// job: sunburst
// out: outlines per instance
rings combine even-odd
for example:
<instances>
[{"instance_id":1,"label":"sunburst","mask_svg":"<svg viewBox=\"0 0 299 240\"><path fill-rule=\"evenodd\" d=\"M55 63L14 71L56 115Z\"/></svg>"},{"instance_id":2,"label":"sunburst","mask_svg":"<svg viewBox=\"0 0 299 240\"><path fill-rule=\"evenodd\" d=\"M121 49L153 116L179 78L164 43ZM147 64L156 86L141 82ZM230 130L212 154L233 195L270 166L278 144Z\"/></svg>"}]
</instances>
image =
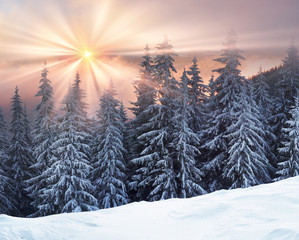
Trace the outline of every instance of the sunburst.
<instances>
[{"instance_id":1,"label":"sunburst","mask_svg":"<svg viewBox=\"0 0 299 240\"><path fill-rule=\"evenodd\" d=\"M73 6L74 13L68 16L57 2L47 7L31 5L26 6L21 10L26 12L26 17L18 12L12 13L11 18L2 22L0 37L1 49L0 66L8 66L1 75L5 77L5 81L0 81L0 86L9 82L16 82L22 90L22 85L26 86L24 92L28 87L28 82L36 81L31 86L37 88L39 76L43 61L47 59L49 71L49 77L53 82L56 98L60 102L67 90L69 84L74 78L76 71L80 73L82 81L82 86L87 92L87 102L91 103L97 100L103 89L108 86L109 79L114 78L116 82L126 80L130 83L137 74L135 69L119 56L136 54L136 49L140 46L132 47L133 40L132 36L138 36L140 29L139 13L134 17L124 11L121 13L117 11L112 1L105 0L103 1L95 1L86 5ZM47 19L50 15L40 16L46 12L51 12L51 19ZM14 15L18 15L17 21Z\"/></svg>"},{"instance_id":2,"label":"sunburst","mask_svg":"<svg viewBox=\"0 0 299 240\"><path fill-rule=\"evenodd\" d=\"M170 38L174 44L176 52L196 50L193 46L206 46L197 42L203 37L197 37L195 42L186 42L187 35L178 31L157 18L153 20L152 13L156 11L157 7L143 2L142 7L135 3L129 7L123 1L105 0L92 1L74 0L61 1L55 0L45 4L40 1L19 1L17 7L12 8L5 18L0 18L0 70L0 89L10 86L8 93L13 92L13 84L19 84L21 94L27 91L28 98L33 96L38 87L42 63L46 57L49 69L49 75L54 87L57 102L61 101L67 91L69 84L74 78L76 71L80 73L83 87L87 92L87 102L95 106L103 89L107 87L111 77L115 82L121 99L125 99L128 104L134 94L134 90L131 84L138 74L138 62L132 58L137 55L141 57L145 43L149 43L152 48L162 39L165 32L169 33ZM181 41L189 49L184 49ZM211 42L209 38L206 42ZM5 98L9 99L10 95Z\"/></svg>"}]
</instances>

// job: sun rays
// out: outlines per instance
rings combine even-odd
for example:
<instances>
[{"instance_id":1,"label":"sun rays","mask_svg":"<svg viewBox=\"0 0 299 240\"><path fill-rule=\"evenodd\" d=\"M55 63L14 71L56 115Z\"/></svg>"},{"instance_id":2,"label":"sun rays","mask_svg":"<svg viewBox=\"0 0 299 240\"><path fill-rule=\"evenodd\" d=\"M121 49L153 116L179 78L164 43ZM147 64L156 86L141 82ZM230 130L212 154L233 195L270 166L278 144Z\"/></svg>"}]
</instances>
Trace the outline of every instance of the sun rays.
<instances>
[{"instance_id":1,"label":"sun rays","mask_svg":"<svg viewBox=\"0 0 299 240\"><path fill-rule=\"evenodd\" d=\"M119 98L125 101L125 106L135 97L132 83L138 75L138 69L145 44L149 44L153 57L158 53L154 47L162 41L166 33L178 56L177 58L178 68L182 69L189 64L194 55L200 56L201 72L209 77L213 66L212 55L222 49L223 36L231 25L231 19L224 21L222 11L218 12L208 3L192 0L193 4L189 6L187 1L177 1L173 5L167 0L162 2L157 0L150 1L118 0L55 0L49 1L24 0L20 1L3 1L0 11L0 89L5 89L1 101L10 97L14 89L15 85L19 85L21 92L32 98L37 90L44 59L48 59L49 77L53 84L56 101L58 105L67 91L69 85L73 80L78 70L82 81L82 86L87 92L87 101L91 106L95 106L104 88L108 87L109 79L113 79L119 93ZM289 34L289 27L283 31L279 28L254 29L248 30L242 24L242 18L238 18L236 30L240 36L238 46L248 52L258 48L284 48L281 39L275 36ZM250 65L246 74L252 75L259 66L254 59L254 64ZM280 62L281 53L269 54L273 66L273 54ZM220 29L218 24L223 21L223 25ZM9 100L5 100L4 104L9 105ZM259 51L255 55L260 59Z\"/></svg>"},{"instance_id":2,"label":"sun rays","mask_svg":"<svg viewBox=\"0 0 299 240\"><path fill-rule=\"evenodd\" d=\"M0 86L10 82L15 82L20 85L30 83L34 80L33 86L37 86L40 73L44 59L47 59L49 71L49 76L53 83L57 100L60 103L67 90L69 84L74 78L76 71L80 73L83 87L87 92L88 97L87 102L91 102L98 98L102 91L108 84L108 80L118 75L118 77L122 75L122 69L126 69L130 68L131 71L124 71L121 78L131 80L134 76L136 70L120 58L118 56L125 52L129 54L132 49L132 53L137 50L132 48L131 43L130 38L140 30L139 23L134 18L132 14L116 12L112 6L112 1L105 0L94 2L85 11L81 10L82 6L78 0L79 5L74 14L68 15L66 10L55 4L48 6L47 15L43 6L34 6L30 5L22 6L26 9L11 10L12 21L8 20L2 23L2 35L0 32L2 58L6 59L0 63L0 67L7 66L5 70L2 69L2 75L6 78L0 82ZM13 19L15 15L20 15L19 20ZM26 16L19 14L23 11L27 12ZM136 24L132 24L135 20Z\"/></svg>"}]
</instances>

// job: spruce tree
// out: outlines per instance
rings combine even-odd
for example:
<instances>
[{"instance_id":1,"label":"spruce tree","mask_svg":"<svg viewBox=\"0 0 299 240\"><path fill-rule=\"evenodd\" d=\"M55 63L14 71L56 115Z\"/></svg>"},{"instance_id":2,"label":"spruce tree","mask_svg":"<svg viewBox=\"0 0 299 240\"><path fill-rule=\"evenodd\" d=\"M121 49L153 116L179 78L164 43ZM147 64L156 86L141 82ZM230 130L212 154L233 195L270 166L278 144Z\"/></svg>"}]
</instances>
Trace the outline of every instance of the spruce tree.
<instances>
[{"instance_id":1,"label":"spruce tree","mask_svg":"<svg viewBox=\"0 0 299 240\"><path fill-rule=\"evenodd\" d=\"M111 80L109 89L106 90L100 100L100 109L97 114L99 121L99 127L94 141L94 158L93 183L95 187L95 195L99 203L99 208L109 208L127 204L129 201L126 188L126 167L124 159L124 155L126 151L123 145L123 139L122 132L124 128L123 121L121 118L119 108L120 102L115 97L117 94Z\"/></svg>"},{"instance_id":2,"label":"spruce tree","mask_svg":"<svg viewBox=\"0 0 299 240\"><path fill-rule=\"evenodd\" d=\"M266 129L258 107L253 97L253 89L251 83L240 74L241 72L238 68L240 65L240 59L244 59L240 50L235 47L236 40L231 32L227 40L227 47L221 57L216 59L217 62L224 64L225 67L213 70L220 74L215 81L211 84L211 100L213 108L209 125L205 131L205 135L207 139L205 146L209 150L208 161L202 170L206 171L206 180L209 182L210 192L221 188L229 188L247 187L271 181L270 173L272 169L266 153L271 150L266 141Z\"/></svg>"},{"instance_id":3,"label":"spruce tree","mask_svg":"<svg viewBox=\"0 0 299 240\"><path fill-rule=\"evenodd\" d=\"M139 77L134 83L134 86L137 99L136 102L131 102L131 103L134 107L130 108L134 114L136 118L137 123L139 119L141 122L145 116L143 116L143 112L150 106L155 104L156 96L156 87L154 76L153 62L152 58L149 53L149 49L148 45L146 45L145 50L145 55L141 58L145 59L141 62L140 66L141 66ZM142 122L138 124L141 126Z\"/></svg>"},{"instance_id":4,"label":"spruce tree","mask_svg":"<svg viewBox=\"0 0 299 240\"><path fill-rule=\"evenodd\" d=\"M80 78L77 72L74 84L70 88L68 93L63 102L64 106L62 110L64 111L64 115L60 117L58 127L58 132L51 147L53 155L50 160L51 166L45 173L47 185L42 194L43 201L38 208L44 215L67 212L76 212L97 210L97 200L92 194L94 189L89 179L90 172L92 168L87 155L90 151L90 147L86 143L90 136L84 129L86 128L86 118L84 109L85 105L82 101L83 91L80 87Z\"/></svg>"},{"instance_id":5,"label":"spruce tree","mask_svg":"<svg viewBox=\"0 0 299 240\"><path fill-rule=\"evenodd\" d=\"M130 102L134 107L130 108L135 116L130 125L131 125L130 137L134 143L131 149L131 154L132 158L139 156L141 151L144 149L144 142L136 139L149 129L143 124L148 123L151 118L154 114L149 111L149 107L155 105L156 101L157 93L157 85L155 81L154 75L153 62L152 58L149 53L149 48L147 44L144 51L146 51L142 61L141 66L139 77L134 83L134 86L137 99L136 102Z\"/></svg>"},{"instance_id":6,"label":"spruce tree","mask_svg":"<svg viewBox=\"0 0 299 240\"><path fill-rule=\"evenodd\" d=\"M187 73L190 77L190 79L188 78L189 93L190 99L190 106L192 106L193 110L192 116L190 118L191 124L190 126L195 133L199 133L203 128L204 123L205 125L204 103L206 102L207 98L206 94L208 90L207 86L204 84L202 79L199 75L200 73L197 62L197 59L198 58L194 57L192 65Z\"/></svg>"},{"instance_id":7,"label":"spruce tree","mask_svg":"<svg viewBox=\"0 0 299 240\"><path fill-rule=\"evenodd\" d=\"M211 85L211 91L213 94L209 100L213 107L210 111L208 123L204 132L204 146L207 152L207 160L203 170L205 173L205 180L208 186L209 191L214 191L223 188L229 187L224 184L222 176L224 167L228 158L228 151L229 139L225 137L228 127L235 123L236 119L232 110L234 109L234 105L238 100L239 95L241 92L243 82L245 79L240 73L238 66L240 66L240 60L244 59L240 50L235 47L236 40L233 32L229 34L226 43L227 47L222 54L220 58L214 60L224 65L224 67L215 70L219 75Z\"/></svg>"},{"instance_id":8,"label":"spruce tree","mask_svg":"<svg viewBox=\"0 0 299 240\"><path fill-rule=\"evenodd\" d=\"M45 61L41 76L39 89L35 96L37 97L41 97L41 102L36 106L35 111L35 115L34 128L32 132L33 138L33 148L34 164L32 167L35 171L35 175L28 181L29 185L28 190L30 196L33 200L31 204L34 208L34 214L31 216L43 216L47 214L40 211L43 211L38 207L43 203L42 194L47 185L46 180L48 176L45 175L46 170L51 166L51 162L52 154L50 146L52 145L54 138L54 117L55 113L54 106L53 89L51 85L51 82L48 78L48 71L47 66Z\"/></svg>"},{"instance_id":9,"label":"spruce tree","mask_svg":"<svg viewBox=\"0 0 299 240\"><path fill-rule=\"evenodd\" d=\"M201 178L203 174L197 167L196 158L200 153L196 144L199 145L200 141L197 135L189 126L190 122L189 121L192 115L193 111L193 107L189 105L190 99L188 84L188 78L185 70L184 70L179 87L179 95L177 101L178 106L176 110L174 118L175 122L174 129L174 149L175 160L179 166L177 170L177 177L176 177L178 184L178 196L184 198L196 196L205 193L205 190L201 187L202 182Z\"/></svg>"},{"instance_id":10,"label":"spruce tree","mask_svg":"<svg viewBox=\"0 0 299 240\"><path fill-rule=\"evenodd\" d=\"M287 141L287 137L282 129L285 125L287 121L291 119L291 115L290 113L291 107L295 105L294 99L295 99L297 89L299 88L299 59L298 50L292 43L287 52L288 55L282 60L283 64L282 68L280 72L280 79L276 85L276 97L273 108L273 113L270 119L275 135L277 139L276 143L274 146L274 151L278 159L278 162L282 162L285 161L284 156L280 156L279 148L282 147L281 142Z\"/></svg>"},{"instance_id":11,"label":"spruce tree","mask_svg":"<svg viewBox=\"0 0 299 240\"><path fill-rule=\"evenodd\" d=\"M297 95L295 101L295 106L291 110L290 114L292 116L290 120L286 121L286 126L282 129L287 137L283 143L281 148L279 148L279 151L282 156L284 156L285 161L280 162L278 165L278 169L277 174L278 176L276 180L280 180L285 178L297 176L299 175L299 98Z\"/></svg>"},{"instance_id":12,"label":"spruce tree","mask_svg":"<svg viewBox=\"0 0 299 240\"><path fill-rule=\"evenodd\" d=\"M33 165L32 155L32 151L28 142L27 143L28 137L26 136L28 133L28 122L25 117L21 98L18 92L18 87L16 87L15 94L12 98L11 105L12 118L11 123L11 130L12 137L9 149L9 154L10 160L8 163L10 177L12 178L14 190L16 194L15 199L17 208L19 212L14 213L21 216L25 216L30 214L30 199L27 193L26 189L28 185L26 181L32 177L32 170L29 168Z\"/></svg>"},{"instance_id":13,"label":"spruce tree","mask_svg":"<svg viewBox=\"0 0 299 240\"><path fill-rule=\"evenodd\" d=\"M148 44L145 49L146 51L141 64L140 74L138 79L134 83L135 91L137 99L136 102L130 103L135 107L131 108L131 109L135 117L129 124L129 134L128 138L132 143L130 149L130 159L138 158L148 143L146 139L141 139L140 136L150 131L154 128L148 125L150 120L155 114L155 109L152 107L156 104L157 92L157 86L154 75L153 61L149 53ZM139 184L147 173L143 171L137 171L144 166L136 162L131 161L128 166L130 171L129 178L130 183L129 186L132 200L143 200L147 198L148 192L147 190L150 186L145 187L144 185Z\"/></svg>"},{"instance_id":14,"label":"spruce tree","mask_svg":"<svg viewBox=\"0 0 299 240\"><path fill-rule=\"evenodd\" d=\"M14 192L12 184L12 181L8 175L9 170L7 166L8 164L9 159L8 152L9 142L6 121L5 123L4 115L2 111L2 108L0 106L0 214L13 214L16 210L15 204L13 196L14 196Z\"/></svg>"},{"instance_id":15,"label":"spruce tree","mask_svg":"<svg viewBox=\"0 0 299 240\"><path fill-rule=\"evenodd\" d=\"M177 197L176 166L175 167L174 146L173 142L174 138L174 118L176 106L176 98L178 95L178 84L176 80L172 75L176 70L173 64L174 60L173 56L175 56L172 45L171 46L166 38L165 41L157 46L159 53L156 57L154 66L156 82L159 84L159 104L150 106L147 111L156 113L145 126L151 129L140 136L139 139L145 142L145 147L141 153L141 156L132 160L133 163L139 167L136 171L136 179L138 179L138 187L144 190L145 199L152 201Z\"/></svg>"},{"instance_id":16,"label":"spruce tree","mask_svg":"<svg viewBox=\"0 0 299 240\"><path fill-rule=\"evenodd\" d=\"M257 78L250 86L252 87L252 92L254 101L255 101L260 113L260 121L263 123L265 131L265 140L267 144L267 146L271 148L272 149L267 149L267 154L266 154L270 162L273 166L275 166L277 159L275 155L273 153L276 140L276 136L274 135L274 131L270 123L271 112L273 107L273 99L269 94L269 87L266 82L266 78L263 73L261 67L260 69ZM250 83L252 82L251 80Z\"/></svg>"},{"instance_id":17,"label":"spruce tree","mask_svg":"<svg viewBox=\"0 0 299 240\"><path fill-rule=\"evenodd\" d=\"M266 183L271 181L270 173L273 169L267 157L267 152L271 150L266 141L266 132L264 123L260 121L261 117L260 111L253 98L252 91L250 86L246 86L246 82L243 82L242 89L240 93L236 97L233 102L231 111L235 118L231 125L227 127L225 136L228 140L228 157L224 165L222 177L226 185L226 187L230 189L235 188L244 188L263 183Z\"/></svg>"}]
</instances>

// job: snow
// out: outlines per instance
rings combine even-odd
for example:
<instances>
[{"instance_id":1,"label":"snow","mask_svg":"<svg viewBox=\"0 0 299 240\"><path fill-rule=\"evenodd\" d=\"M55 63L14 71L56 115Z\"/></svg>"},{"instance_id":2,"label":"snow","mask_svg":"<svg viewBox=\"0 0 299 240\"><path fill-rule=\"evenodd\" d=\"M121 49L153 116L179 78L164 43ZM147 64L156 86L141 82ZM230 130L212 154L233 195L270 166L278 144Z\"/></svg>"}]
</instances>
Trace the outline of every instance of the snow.
<instances>
[{"instance_id":1,"label":"snow","mask_svg":"<svg viewBox=\"0 0 299 240\"><path fill-rule=\"evenodd\" d=\"M223 190L201 196L188 199L173 199L156 202L138 202L119 207L91 212L61 214L32 219L10 217L6 215L0 215L0 240L18 240L22 239L31 240L82 239L94 240L98 239L111 240L122 240L169 239L173 240L178 239L224 239L261 239L266 240L281 239L299 239L299 176L274 183L261 185L245 189Z\"/></svg>"}]
</instances>

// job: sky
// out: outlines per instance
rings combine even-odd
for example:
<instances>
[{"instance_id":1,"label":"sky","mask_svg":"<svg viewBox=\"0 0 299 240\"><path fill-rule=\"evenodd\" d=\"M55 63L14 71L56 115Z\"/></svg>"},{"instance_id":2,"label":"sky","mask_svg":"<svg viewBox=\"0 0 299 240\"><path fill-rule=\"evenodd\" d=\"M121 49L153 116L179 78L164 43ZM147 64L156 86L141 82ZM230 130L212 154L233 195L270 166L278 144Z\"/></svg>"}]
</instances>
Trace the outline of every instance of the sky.
<instances>
[{"instance_id":1,"label":"sky","mask_svg":"<svg viewBox=\"0 0 299 240\"><path fill-rule=\"evenodd\" d=\"M244 76L249 77L257 73L260 66L265 69L281 64L281 60L286 54L286 50L292 40L298 47L299 35L299 1L295 0L185 0L150 0L42 0L16 0L10 1L0 0L0 106L7 110L16 85L19 86L21 96L31 110L39 100L35 95L38 89L41 71L46 58L49 70L49 76L54 88L56 103L58 110L69 85L73 80L77 71L80 73L83 87L87 94L87 101L90 113L94 114L98 106L98 100L112 78L118 92L118 97L128 108L135 97L133 83L138 77L138 71L145 44L149 44L153 56L157 53L155 46L163 41L166 35L177 54L175 65L178 71L177 78L184 68L190 67L193 56L198 58L202 76L207 82L211 75L211 70L219 65L212 60L220 55L227 32L232 29L238 34L237 46L243 50L246 60L242 62L241 70ZM86 52L91 53L90 57L84 57Z\"/></svg>"}]
</instances>

